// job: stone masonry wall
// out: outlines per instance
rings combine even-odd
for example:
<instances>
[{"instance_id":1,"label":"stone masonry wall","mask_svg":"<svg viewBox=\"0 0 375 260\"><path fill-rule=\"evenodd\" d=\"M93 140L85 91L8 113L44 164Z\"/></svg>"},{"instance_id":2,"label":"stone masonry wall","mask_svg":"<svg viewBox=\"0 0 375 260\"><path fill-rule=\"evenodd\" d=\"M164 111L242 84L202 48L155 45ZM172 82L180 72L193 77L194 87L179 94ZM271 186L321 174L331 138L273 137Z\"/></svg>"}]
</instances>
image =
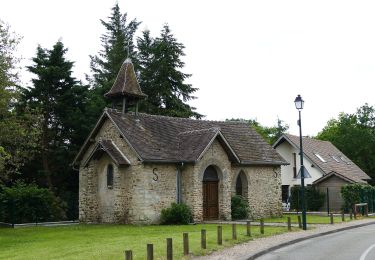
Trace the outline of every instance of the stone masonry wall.
<instances>
[{"instance_id":1,"label":"stone masonry wall","mask_svg":"<svg viewBox=\"0 0 375 260\"><path fill-rule=\"evenodd\" d=\"M231 220L230 188L231 180L230 182L231 169L231 165L227 155L220 143L216 139L207 150L199 162L196 163L191 171L193 171L193 176L187 184L183 181L190 177L184 171L182 185L184 190L189 190L189 192L184 192L183 200L189 202L188 204L192 209L194 221L199 222L203 221L203 197L202 184L204 172L207 167L211 165L215 166L219 179L219 218L225 220Z\"/></svg>"},{"instance_id":2,"label":"stone masonry wall","mask_svg":"<svg viewBox=\"0 0 375 260\"><path fill-rule=\"evenodd\" d=\"M107 119L104 123L95 138L95 142L89 148L83 157L82 162L85 162L98 141L101 139L111 139L128 159L131 163L131 166L121 167L119 168L107 155L103 155L99 160L91 160L87 167L80 167L79 180L79 219L84 222L127 223L131 222L130 210L132 207L132 198L133 188L132 184L136 182L135 178L136 174L143 166L137 157L135 153L121 136L113 124ZM107 165L111 163L113 165L114 171L113 189L108 189L106 185L106 175Z\"/></svg>"},{"instance_id":3,"label":"stone masonry wall","mask_svg":"<svg viewBox=\"0 0 375 260\"><path fill-rule=\"evenodd\" d=\"M159 222L161 210L177 200L176 185L177 164L142 164L135 152L120 135L115 126L108 119L95 138L96 143L100 138L112 140L129 160L132 165L118 168L108 155L104 155L98 160L91 160L87 167L80 167L79 182L79 219L84 222L115 223L150 224ZM281 215L281 190L280 167L264 166L233 166L229 160L227 154L217 139L211 145L199 161L195 164L185 164L181 169L181 200L192 208L194 221L199 222L203 221L203 196L202 185L204 170L212 164L216 169L219 177L219 219L226 220L231 220L231 197L234 191L236 178L241 170L245 173L248 184L248 200L251 212L251 217L256 218ZM110 162L114 168L114 176L113 189L108 189L106 185L106 169ZM82 161L84 162L94 147L94 143L88 149Z\"/></svg>"},{"instance_id":4,"label":"stone masonry wall","mask_svg":"<svg viewBox=\"0 0 375 260\"><path fill-rule=\"evenodd\" d=\"M248 199L251 213L251 217L257 219L265 217L274 216L281 216L282 212L281 199L281 180L280 167L275 167L269 166L257 167L254 166L250 167L243 168L246 173L249 182Z\"/></svg>"}]
</instances>

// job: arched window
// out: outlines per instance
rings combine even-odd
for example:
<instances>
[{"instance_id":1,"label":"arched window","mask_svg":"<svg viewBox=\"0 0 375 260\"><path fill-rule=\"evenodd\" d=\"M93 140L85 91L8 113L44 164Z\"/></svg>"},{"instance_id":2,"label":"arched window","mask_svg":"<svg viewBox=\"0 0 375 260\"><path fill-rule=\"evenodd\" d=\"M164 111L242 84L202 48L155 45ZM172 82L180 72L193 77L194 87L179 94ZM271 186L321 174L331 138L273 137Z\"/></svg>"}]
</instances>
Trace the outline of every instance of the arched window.
<instances>
[{"instance_id":1,"label":"arched window","mask_svg":"<svg viewBox=\"0 0 375 260\"><path fill-rule=\"evenodd\" d=\"M113 187L113 165L111 164L110 163L107 167L107 187L108 189L112 189Z\"/></svg>"},{"instance_id":2,"label":"arched window","mask_svg":"<svg viewBox=\"0 0 375 260\"><path fill-rule=\"evenodd\" d=\"M237 177L236 186L236 195L238 195L243 196L243 192L242 188L243 184L242 186L242 181L240 175Z\"/></svg>"},{"instance_id":3,"label":"arched window","mask_svg":"<svg viewBox=\"0 0 375 260\"><path fill-rule=\"evenodd\" d=\"M216 169L215 170L214 166L208 166L205 171L204 173L203 180L204 181L217 181L219 180Z\"/></svg>"},{"instance_id":4,"label":"arched window","mask_svg":"<svg viewBox=\"0 0 375 260\"><path fill-rule=\"evenodd\" d=\"M247 177L244 171L241 170L236 179L235 180L235 185L234 187L232 186L234 190L233 190L235 193L235 195L239 195L245 198L245 200L248 196L248 182Z\"/></svg>"}]
</instances>

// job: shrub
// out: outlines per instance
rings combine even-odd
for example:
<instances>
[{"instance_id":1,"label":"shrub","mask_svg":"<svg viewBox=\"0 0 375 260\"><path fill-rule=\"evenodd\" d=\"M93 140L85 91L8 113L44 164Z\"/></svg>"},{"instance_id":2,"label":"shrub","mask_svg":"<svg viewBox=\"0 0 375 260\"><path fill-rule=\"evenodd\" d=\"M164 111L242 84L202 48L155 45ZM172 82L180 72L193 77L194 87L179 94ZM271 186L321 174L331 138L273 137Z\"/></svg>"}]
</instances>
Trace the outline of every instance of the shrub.
<instances>
[{"instance_id":1,"label":"shrub","mask_svg":"<svg viewBox=\"0 0 375 260\"><path fill-rule=\"evenodd\" d=\"M359 203L368 203L369 207L370 210L374 210L373 200L375 199L375 187L365 184L349 184L341 187L341 194L344 201L343 206L342 205L343 210L347 211L352 208L354 204Z\"/></svg>"},{"instance_id":2,"label":"shrub","mask_svg":"<svg viewBox=\"0 0 375 260\"><path fill-rule=\"evenodd\" d=\"M60 220L64 218L65 216L64 204L48 189L44 188L40 188L35 184L26 184L22 182L17 182L11 187L0 186L0 213L0 221L4 222L13 223L39 222L44 221Z\"/></svg>"},{"instance_id":3,"label":"shrub","mask_svg":"<svg viewBox=\"0 0 375 260\"><path fill-rule=\"evenodd\" d=\"M191 222L192 222L193 216L192 218L192 213L190 209L186 204L182 203L178 204L176 203L172 203L170 208L162 209L161 214L161 224L187 224Z\"/></svg>"},{"instance_id":4,"label":"shrub","mask_svg":"<svg viewBox=\"0 0 375 260\"><path fill-rule=\"evenodd\" d=\"M247 202L243 197L239 195L236 195L231 198L231 214L232 220L243 219L247 219L249 215L249 207Z\"/></svg>"},{"instance_id":5,"label":"shrub","mask_svg":"<svg viewBox=\"0 0 375 260\"><path fill-rule=\"evenodd\" d=\"M306 210L313 211L319 211L322 206L323 206L325 199L325 193L323 193L316 189L312 186L306 186L305 188ZM291 209L303 210L302 209L301 207L302 203L302 199L300 195L300 186L295 186L291 188L291 206L290 204Z\"/></svg>"}]
</instances>

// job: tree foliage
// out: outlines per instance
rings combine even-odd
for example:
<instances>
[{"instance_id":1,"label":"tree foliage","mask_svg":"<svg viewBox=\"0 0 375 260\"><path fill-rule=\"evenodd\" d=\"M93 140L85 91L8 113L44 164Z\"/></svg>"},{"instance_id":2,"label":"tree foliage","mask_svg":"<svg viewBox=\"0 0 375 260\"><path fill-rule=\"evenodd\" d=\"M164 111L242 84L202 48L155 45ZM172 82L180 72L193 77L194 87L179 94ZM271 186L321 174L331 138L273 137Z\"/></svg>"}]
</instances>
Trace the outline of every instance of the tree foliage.
<instances>
[{"instance_id":1,"label":"tree foliage","mask_svg":"<svg viewBox=\"0 0 375 260\"><path fill-rule=\"evenodd\" d=\"M37 140L39 135L38 126L38 118L27 110L24 110L23 113L17 113L15 106L19 96L19 92L17 87L18 79L17 68L19 59L15 57L14 53L21 38L10 31L10 27L0 20L0 182L6 183L20 173L19 170L27 161L33 158Z\"/></svg>"},{"instance_id":2,"label":"tree foliage","mask_svg":"<svg viewBox=\"0 0 375 260\"><path fill-rule=\"evenodd\" d=\"M122 14L117 2L112 9L112 12L107 21L103 20L99 20L105 29L105 33L101 37L101 46L102 48L97 55L90 56L91 61L90 64L92 75L89 80L93 88L90 94L90 111L89 111L93 121L95 121L102 111L104 107L110 103L110 100L104 98L104 94L109 91L113 84L124 60L128 57L132 57L135 67L138 67L136 58L136 54L134 42L134 36L140 23L135 19L128 22L127 13Z\"/></svg>"},{"instance_id":3,"label":"tree foliage","mask_svg":"<svg viewBox=\"0 0 375 260\"><path fill-rule=\"evenodd\" d=\"M15 223L40 222L45 221L60 220L65 218L64 209L65 205L49 190L44 188L40 188L34 184L28 184L18 181L10 187L0 186L0 222Z\"/></svg>"},{"instance_id":4,"label":"tree foliage","mask_svg":"<svg viewBox=\"0 0 375 260\"><path fill-rule=\"evenodd\" d=\"M251 120L243 119L231 119L226 121L236 121L245 122L255 129L259 135L260 134L263 138L263 139L271 145L275 143L279 138L282 134L287 133L289 127L284 121L277 118L277 122L276 125L272 126L264 126L259 123L256 119L249 119Z\"/></svg>"},{"instance_id":5,"label":"tree foliage","mask_svg":"<svg viewBox=\"0 0 375 260\"><path fill-rule=\"evenodd\" d=\"M28 181L37 181L40 185L48 187L63 199L69 203L69 218L76 217L77 213L78 185L78 179L76 174L70 165L87 135L90 129L88 128L87 119L85 115L87 107L87 95L88 87L83 85L76 79L72 75L73 63L65 58L67 51L62 42L58 41L51 49L45 49L38 45L36 55L33 59L33 64L27 68L35 76L32 80L33 85L23 90L22 100L21 104L35 111L40 115L41 135L37 151L37 157L26 166L22 171L33 173L29 177Z\"/></svg>"},{"instance_id":6,"label":"tree foliage","mask_svg":"<svg viewBox=\"0 0 375 260\"><path fill-rule=\"evenodd\" d=\"M317 138L323 140L327 140L331 142L371 177L375 177L375 108L366 104L357 109L357 113L351 114L345 113L341 113L337 119L331 119L318 135Z\"/></svg>"},{"instance_id":7,"label":"tree foliage","mask_svg":"<svg viewBox=\"0 0 375 260\"><path fill-rule=\"evenodd\" d=\"M139 72L140 76L140 84L144 91L148 95L148 99L143 102L141 109L151 114L157 114L175 117L190 117L201 118L202 115L194 111L196 109L185 103L195 98L193 95L198 89L184 82L192 75L181 72L185 65L181 58L185 56L184 49L184 45L178 42L172 33L168 25L164 24L159 37L152 38L149 31L144 31L142 37L137 39L138 49L138 58L140 66Z\"/></svg>"}]
</instances>

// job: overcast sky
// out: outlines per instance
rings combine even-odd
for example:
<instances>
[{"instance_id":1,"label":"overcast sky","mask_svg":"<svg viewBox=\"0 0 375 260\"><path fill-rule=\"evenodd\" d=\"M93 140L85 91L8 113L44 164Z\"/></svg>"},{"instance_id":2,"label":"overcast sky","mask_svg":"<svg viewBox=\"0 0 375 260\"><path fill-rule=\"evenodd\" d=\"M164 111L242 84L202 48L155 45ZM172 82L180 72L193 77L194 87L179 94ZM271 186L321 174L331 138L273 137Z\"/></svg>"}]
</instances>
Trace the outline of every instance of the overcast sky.
<instances>
[{"instance_id":1,"label":"overcast sky","mask_svg":"<svg viewBox=\"0 0 375 260\"><path fill-rule=\"evenodd\" d=\"M190 103L209 120L224 120L228 118L257 119L261 124L270 126L275 124L278 117L290 125L290 133L299 134L296 122L298 115L293 102L297 94L301 94L305 102L305 108L302 113L303 135L316 135L325 125L329 119L336 118L340 112L354 113L359 106L367 103L374 106L375 66L375 1L300 1L236 1L134 0L132 1L118 1L122 12L127 12L130 19L136 18L142 22L140 30L149 29L154 36L158 35L163 24L167 22L177 39L185 45L185 72L194 75L187 81L199 89L196 100ZM12 29L23 38L18 50L24 59L22 65L29 65L38 44L49 49L60 38L69 49L68 58L75 62L75 76L83 81L85 73L89 73L89 56L97 53L100 48L100 36L104 31L99 19L106 19L116 1L50 0L0 0L0 18L11 25ZM22 72L22 78L25 83L31 78L26 72Z\"/></svg>"}]
</instances>

